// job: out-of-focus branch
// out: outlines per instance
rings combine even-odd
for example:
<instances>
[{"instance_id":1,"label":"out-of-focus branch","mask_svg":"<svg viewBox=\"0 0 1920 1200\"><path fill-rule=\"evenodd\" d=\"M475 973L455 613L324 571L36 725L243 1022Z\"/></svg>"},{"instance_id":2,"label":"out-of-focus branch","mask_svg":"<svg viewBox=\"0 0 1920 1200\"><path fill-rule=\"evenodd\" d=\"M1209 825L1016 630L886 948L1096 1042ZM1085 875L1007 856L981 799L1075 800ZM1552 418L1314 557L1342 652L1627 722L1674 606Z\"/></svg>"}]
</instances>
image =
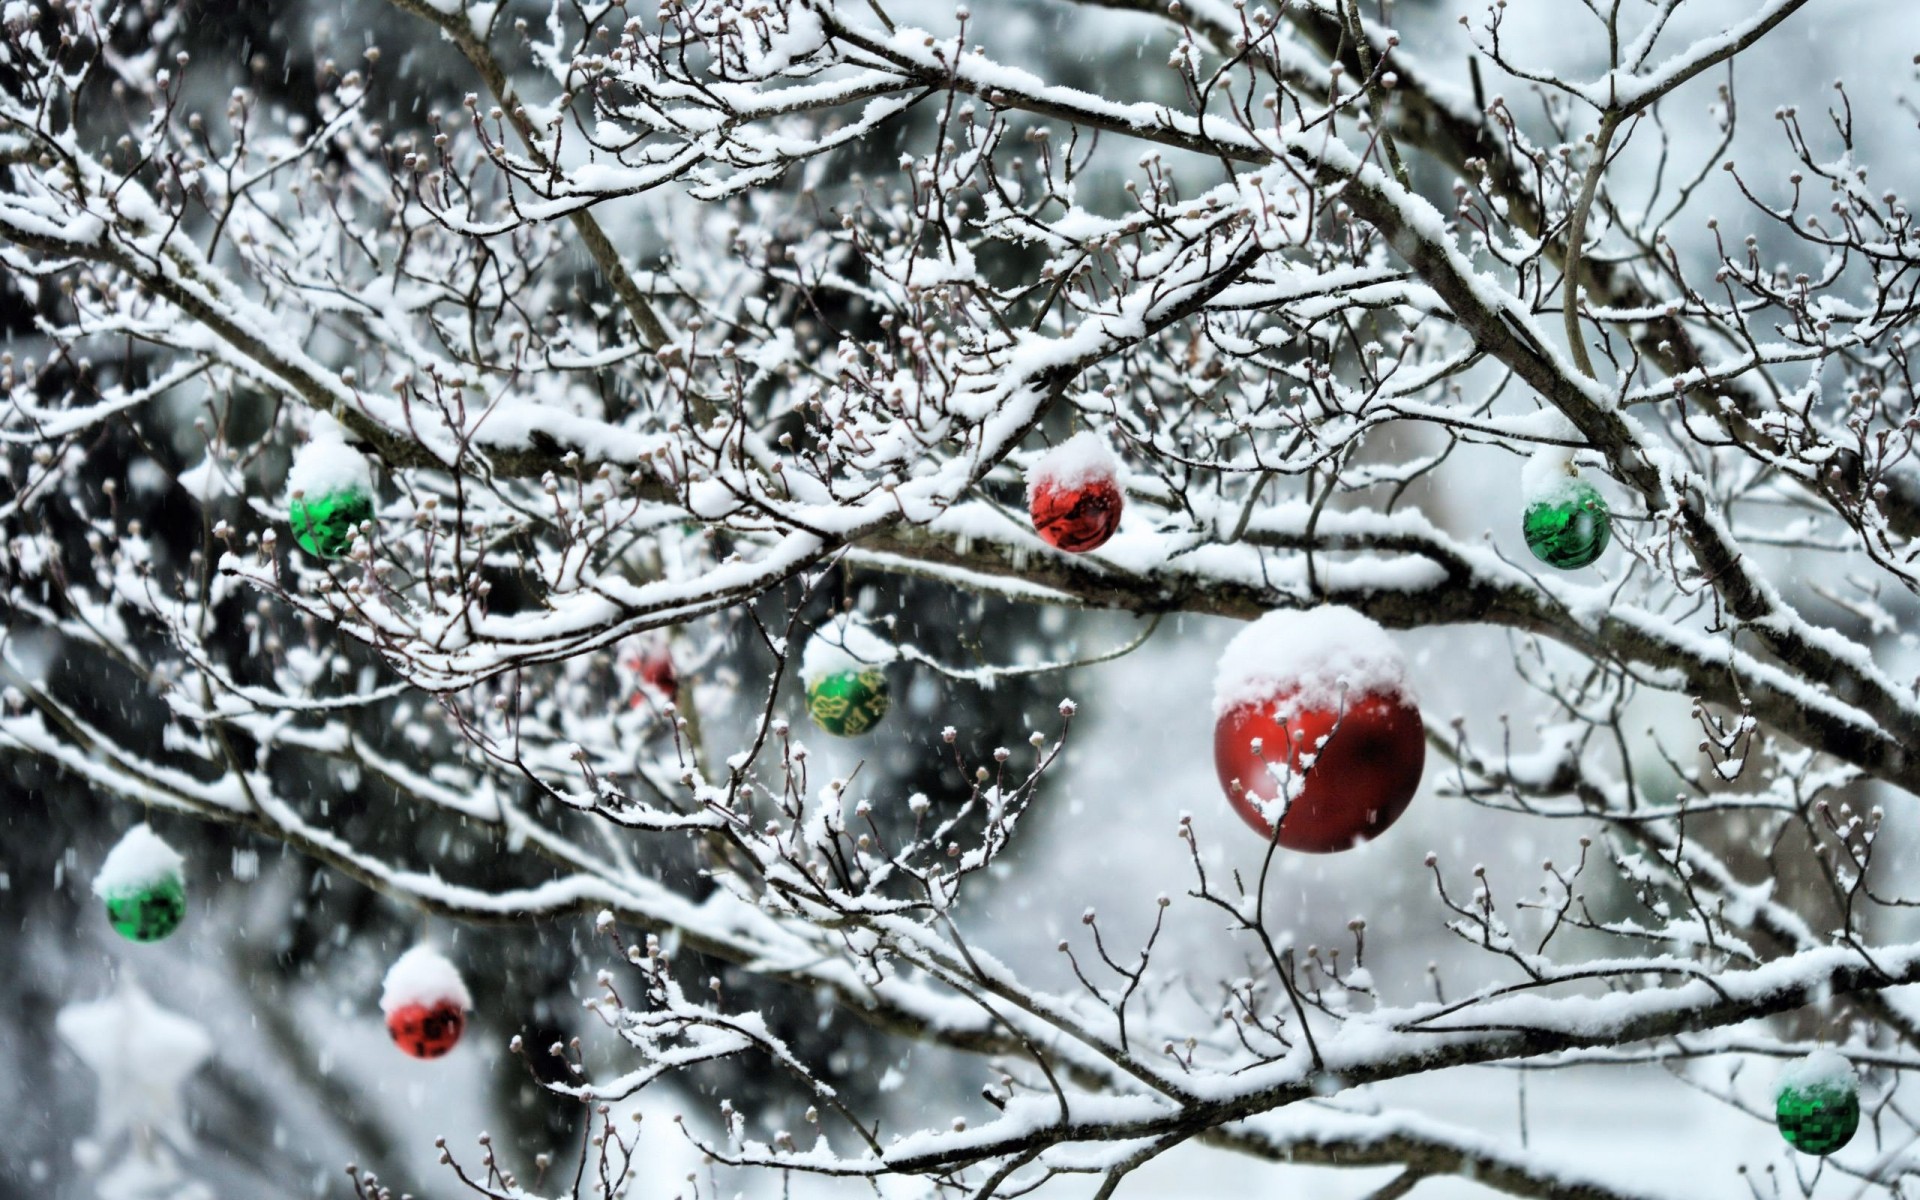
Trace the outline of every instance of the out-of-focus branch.
<instances>
[{"instance_id":1,"label":"out-of-focus branch","mask_svg":"<svg viewBox=\"0 0 1920 1200\"><path fill-rule=\"evenodd\" d=\"M451 4L436 4L421 0L390 0L397 8L435 26L452 42L475 69L504 112L530 157L544 170L553 166L514 86L476 25L476 12L459 0ZM649 300L637 286L624 261L592 212L578 207L567 214L592 259L616 293L648 350L659 350L673 339Z\"/></svg>"}]
</instances>

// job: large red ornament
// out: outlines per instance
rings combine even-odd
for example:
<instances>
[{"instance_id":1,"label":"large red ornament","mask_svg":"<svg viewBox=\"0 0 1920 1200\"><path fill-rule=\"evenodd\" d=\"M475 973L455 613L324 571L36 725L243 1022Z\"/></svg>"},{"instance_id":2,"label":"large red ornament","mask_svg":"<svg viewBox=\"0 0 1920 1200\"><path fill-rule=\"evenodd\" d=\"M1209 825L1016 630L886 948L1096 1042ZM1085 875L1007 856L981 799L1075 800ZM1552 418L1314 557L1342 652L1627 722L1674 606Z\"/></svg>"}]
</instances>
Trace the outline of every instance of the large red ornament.
<instances>
[{"instance_id":1,"label":"large red ornament","mask_svg":"<svg viewBox=\"0 0 1920 1200\"><path fill-rule=\"evenodd\" d=\"M1271 703L1235 707L1216 722L1215 767L1232 806L1263 837L1272 837L1273 827L1255 799L1271 804L1284 790L1291 797L1276 840L1285 848L1319 854L1346 850L1383 832L1407 809L1422 776L1426 752L1419 709L1398 695L1363 694L1341 710L1305 708L1293 711L1284 722L1273 719L1276 710L1289 708L1292 692L1276 695ZM1260 751L1253 750L1253 739L1260 739Z\"/></svg>"},{"instance_id":2,"label":"large red ornament","mask_svg":"<svg viewBox=\"0 0 1920 1200\"><path fill-rule=\"evenodd\" d=\"M1379 835L1406 811L1425 768L1425 735L1419 710L1405 679L1406 666L1394 641L1380 626L1351 608L1325 606L1311 610L1269 613L1239 633L1223 653L1215 686L1215 758L1218 777L1234 809L1261 836L1272 838L1289 849L1317 853L1340 852Z\"/></svg>"},{"instance_id":3,"label":"large red ornament","mask_svg":"<svg viewBox=\"0 0 1920 1200\"><path fill-rule=\"evenodd\" d=\"M1071 553L1086 553L1106 543L1117 530L1124 506L1124 495L1119 480L1119 463L1105 443L1092 433L1082 432L1046 453L1029 473L1027 496L1030 514L1037 533L1052 546Z\"/></svg>"},{"instance_id":4,"label":"large red ornament","mask_svg":"<svg viewBox=\"0 0 1920 1200\"><path fill-rule=\"evenodd\" d=\"M443 1002L433 1005L407 1004L387 1014L386 1025L395 1043L402 1051L416 1058L435 1059L449 1052L459 1040L464 1030L465 1015L460 1006L452 1002Z\"/></svg>"}]
</instances>

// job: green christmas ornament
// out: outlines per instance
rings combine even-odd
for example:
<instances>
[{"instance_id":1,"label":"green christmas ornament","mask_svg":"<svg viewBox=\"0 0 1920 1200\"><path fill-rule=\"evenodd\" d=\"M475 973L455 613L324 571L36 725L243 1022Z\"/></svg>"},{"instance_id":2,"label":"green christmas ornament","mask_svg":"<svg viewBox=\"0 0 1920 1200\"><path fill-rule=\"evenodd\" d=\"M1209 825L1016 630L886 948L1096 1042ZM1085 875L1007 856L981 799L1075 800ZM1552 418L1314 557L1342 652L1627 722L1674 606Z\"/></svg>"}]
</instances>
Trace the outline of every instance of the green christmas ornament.
<instances>
[{"instance_id":1,"label":"green christmas ornament","mask_svg":"<svg viewBox=\"0 0 1920 1200\"><path fill-rule=\"evenodd\" d=\"M863 734L879 723L889 709L888 681L883 670L876 666L863 669L836 671L812 680L807 689L808 711L814 722L827 732L836 736L851 737Z\"/></svg>"},{"instance_id":2,"label":"green christmas ornament","mask_svg":"<svg viewBox=\"0 0 1920 1200\"><path fill-rule=\"evenodd\" d=\"M336 560L345 555L349 547L351 531L373 516L372 501L364 491L344 490L315 497L306 495L295 499L290 503L289 518L297 543L310 554L326 560Z\"/></svg>"},{"instance_id":3,"label":"green christmas ornament","mask_svg":"<svg viewBox=\"0 0 1920 1200\"><path fill-rule=\"evenodd\" d=\"M145 943L160 940L172 934L182 924L186 909L183 858L144 823L131 829L109 853L93 882L93 890L104 902L109 921L118 933L132 941Z\"/></svg>"},{"instance_id":4,"label":"green christmas ornament","mask_svg":"<svg viewBox=\"0 0 1920 1200\"><path fill-rule=\"evenodd\" d=\"M132 941L151 942L166 938L180 926L185 914L185 893L183 880L168 878L136 890L110 895L104 900L108 919L118 933Z\"/></svg>"},{"instance_id":5,"label":"green christmas ornament","mask_svg":"<svg viewBox=\"0 0 1920 1200\"><path fill-rule=\"evenodd\" d=\"M818 629L807 643L799 672L806 689L808 713L819 727L834 736L851 737L867 733L879 723L890 707L885 666L899 658L899 651L857 614L847 614Z\"/></svg>"},{"instance_id":6,"label":"green christmas ornament","mask_svg":"<svg viewBox=\"0 0 1920 1200\"><path fill-rule=\"evenodd\" d=\"M1598 491L1583 480L1569 476L1541 494L1531 497L1524 513L1523 526L1526 543L1537 559L1560 570L1576 570L1590 565L1600 557L1610 543L1610 519L1608 507Z\"/></svg>"},{"instance_id":7,"label":"green christmas ornament","mask_svg":"<svg viewBox=\"0 0 1920 1200\"><path fill-rule=\"evenodd\" d=\"M1848 1060L1832 1050L1820 1050L1787 1066L1780 1075L1776 1095L1776 1125L1785 1140L1802 1153L1823 1156L1834 1153L1846 1145L1856 1133L1860 1116L1857 1079Z\"/></svg>"},{"instance_id":8,"label":"green christmas ornament","mask_svg":"<svg viewBox=\"0 0 1920 1200\"><path fill-rule=\"evenodd\" d=\"M287 479L290 524L296 541L308 553L325 560L337 560L347 554L353 530L374 517L372 476L367 460L348 445L338 424L328 417L317 416L308 442L297 452Z\"/></svg>"}]
</instances>

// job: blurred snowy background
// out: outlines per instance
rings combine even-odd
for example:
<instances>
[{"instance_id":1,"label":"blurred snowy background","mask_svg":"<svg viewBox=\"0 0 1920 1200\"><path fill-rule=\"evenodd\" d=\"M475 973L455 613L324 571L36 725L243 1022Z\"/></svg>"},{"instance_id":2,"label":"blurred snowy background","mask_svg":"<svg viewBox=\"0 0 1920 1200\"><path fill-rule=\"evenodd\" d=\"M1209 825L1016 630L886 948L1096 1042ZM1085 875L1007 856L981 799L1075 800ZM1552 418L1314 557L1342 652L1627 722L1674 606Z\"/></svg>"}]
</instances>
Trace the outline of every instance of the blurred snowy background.
<instances>
[{"instance_id":1,"label":"blurred snowy background","mask_svg":"<svg viewBox=\"0 0 1920 1200\"><path fill-rule=\"evenodd\" d=\"M577 1113L544 1097L504 1046L518 1032L535 1046L578 1032L603 1057L578 1002L609 955L584 918L525 929L430 926L354 883L245 837L158 817L156 826L189 856L190 919L178 937L147 947L119 941L101 918L87 882L118 833L141 817L34 765L8 761L0 824L0 1198L343 1196L349 1160L418 1195L463 1194L436 1159L435 1135L468 1147L482 1129L515 1160L577 1146ZM1171 957L1203 986L1241 974L1248 950L1183 893L1191 876L1174 822L1190 811L1212 862L1256 871L1262 847L1228 810L1213 776L1209 699L1215 658L1232 625L1170 617L1140 651L1114 662L987 691L901 670L902 712L859 743L813 746L845 771L864 753L861 790L880 807L942 782L931 751L940 726L957 725L975 752L1052 728L1062 695L1081 703L1065 770L1053 775L1015 862L964 918L976 939L1048 987L1071 981L1054 944L1092 906L1120 945L1148 928L1156 893L1173 894ZM1383 1095L1660 1194L1714 1200L1752 1195L1741 1170L1793 1169L1771 1124L1720 1105L1658 1069L1590 1067L1566 1071L1458 1070L1382 1090ZM1464 982L1489 968L1446 933L1422 856L1432 849L1455 871L1479 862L1520 896L1544 859L1571 860L1582 828L1520 821L1434 796L1430 777L1407 816L1382 839L1340 856L1281 855L1272 897L1298 944L1348 945L1350 918L1368 920L1368 965L1390 1000L1430 987L1428 965ZM1779 181L1788 169L1775 106L1821 111L1844 75L1857 107L1863 160L1903 191L1915 185L1914 112L1895 103L1912 85L1920 18L1910 0L1854 0L1813 6L1738 62L1739 126L1730 156L1753 178ZM284 106L307 104L316 62L376 42L397 61L386 119L402 126L469 88L448 52L409 18L371 0L274 3L203 0L187 7L201 98L210 104L242 75ZM1165 23L1060 0L974 0L988 48L1072 86L1119 95L1171 94ZM903 1123L978 1114L985 1064L895 1047L791 994L775 995L788 1034L839 1082ZM861 603L931 649L1020 659L1048 641L1094 655L1135 635L1132 621L1096 614L1022 613L883 578L862 580ZM1481 738L1509 723L1517 747L1531 745L1533 703L1511 664L1531 651L1497 632L1466 627L1403 636L1429 719L1464 718ZM384 965L426 931L463 967L478 1009L467 1038L447 1059L420 1063L394 1053L376 1008ZM1272 1167L1192 1145L1168 1154L1128 1182L1123 1194L1179 1200L1267 1193L1313 1200L1365 1196L1393 1173ZM732 1175L701 1164L672 1121L712 1122L712 1096L655 1089L641 1103L645 1163L635 1196L700 1195L853 1195L857 1185ZM1440 523L1520 559L1518 459L1465 450L1415 500ZM208 1033L210 1055L177 1089L167 1086L193 1039L177 1030L82 1056L55 1029L62 1009L105 999L130 1021L141 1010L129 982ZM1578 0L1510 0L1505 29L1515 58L1591 78L1604 53ZM1467 91L1469 70L1457 18L1481 4L1398 0L1401 50ZM190 1142L143 1174L114 1173L123 1151L101 1122L127 1103L177 1111ZM197 456L191 430L157 431L153 462L129 461L136 496L160 527L191 502L168 477ZM1730 241L1762 227L1717 169L1668 233L1685 257L1708 257L1707 216L1718 215ZM1693 171L1718 140L1720 76L1692 83L1667 110L1672 162ZM680 201L652 200L602 214L628 247L682 235L708 217ZM315 782L374 826L442 837L397 821L390 796L343 778ZM1749 0L1689 0L1667 36L1676 48L1749 12ZM896 0L897 18L944 30L952 5ZM1483 63L1487 90L1537 114L1526 87ZM766 1094L767 1130L798 1125L803 1099ZM1423 1200L1488 1195L1471 1182L1433 1179L1418 1188ZM1117 188L1133 164L1114 154L1081 198ZM1642 133L1616 178L1655 170L1652 138ZM114 703L128 728L159 727L160 714L136 700ZM709 744L724 748L740 713L703 712ZM763 666L744 643L714 668L748 678ZM1913 674L1911 646L1889 639L1880 648L1897 673ZM14 311L0 310L7 345L31 344ZM735 1094L769 1085L763 1079L712 1078L711 1087ZM1650 730L1685 712L1679 699L1643 713ZM1422 191L1443 196L1452 181L1415 164ZM1757 1101L1772 1068L1756 1064L1746 1084ZM1911 837L1881 851L1913 861Z\"/></svg>"}]
</instances>

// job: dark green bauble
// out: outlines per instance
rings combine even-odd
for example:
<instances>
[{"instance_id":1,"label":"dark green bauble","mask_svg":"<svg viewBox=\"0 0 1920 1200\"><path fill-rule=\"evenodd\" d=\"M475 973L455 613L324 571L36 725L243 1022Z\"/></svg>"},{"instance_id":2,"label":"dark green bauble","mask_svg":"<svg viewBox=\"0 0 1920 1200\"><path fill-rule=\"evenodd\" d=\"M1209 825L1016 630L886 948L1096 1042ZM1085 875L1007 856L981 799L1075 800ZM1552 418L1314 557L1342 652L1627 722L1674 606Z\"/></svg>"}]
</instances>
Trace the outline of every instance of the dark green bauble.
<instances>
[{"instance_id":1,"label":"dark green bauble","mask_svg":"<svg viewBox=\"0 0 1920 1200\"><path fill-rule=\"evenodd\" d=\"M300 546L309 553L322 559L335 560L345 555L349 547L351 531L373 517L372 498L356 488L327 493L318 497L306 496L293 500L290 506L289 517L294 535Z\"/></svg>"},{"instance_id":2,"label":"dark green bauble","mask_svg":"<svg viewBox=\"0 0 1920 1200\"><path fill-rule=\"evenodd\" d=\"M1857 1092L1853 1087L1838 1083L1822 1082L1804 1086L1783 1087L1776 1098L1776 1121L1778 1129L1787 1142L1803 1153L1824 1156L1842 1149L1853 1137L1859 1124L1860 1114Z\"/></svg>"},{"instance_id":3,"label":"dark green bauble","mask_svg":"<svg viewBox=\"0 0 1920 1200\"><path fill-rule=\"evenodd\" d=\"M807 689L808 711L814 722L825 731L836 736L851 737L865 733L879 723L889 709L888 683L884 671L877 666L858 670L845 670L825 675L813 682Z\"/></svg>"},{"instance_id":4,"label":"dark green bauble","mask_svg":"<svg viewBox=\"0 0 1920 1200\"><path fill-rule=\"evenodd\" d=\"M153 942L169 936L180 926L186 911L184 884L180 878L167 876L136 888L116 892L104 898L107 916L114 929L124 937L136 942Z\"/></svg>"},{"instance_id":5,"label":"dark green bauble","mask_svg":"<svg viewBox=\"0 0 1920 1200\"><path fill-rule=\"evenodd\" d=\"M1588 566L1600 557L1610 543L1610 519L1608 507L1597 490L1583 480L1573 479L1556 489L1551 498L1534 502L1527 507L1523 520L1525 540L1535 557L1550 566L1564 570L1574 570Z\"/></svg>"}]
</instances>

